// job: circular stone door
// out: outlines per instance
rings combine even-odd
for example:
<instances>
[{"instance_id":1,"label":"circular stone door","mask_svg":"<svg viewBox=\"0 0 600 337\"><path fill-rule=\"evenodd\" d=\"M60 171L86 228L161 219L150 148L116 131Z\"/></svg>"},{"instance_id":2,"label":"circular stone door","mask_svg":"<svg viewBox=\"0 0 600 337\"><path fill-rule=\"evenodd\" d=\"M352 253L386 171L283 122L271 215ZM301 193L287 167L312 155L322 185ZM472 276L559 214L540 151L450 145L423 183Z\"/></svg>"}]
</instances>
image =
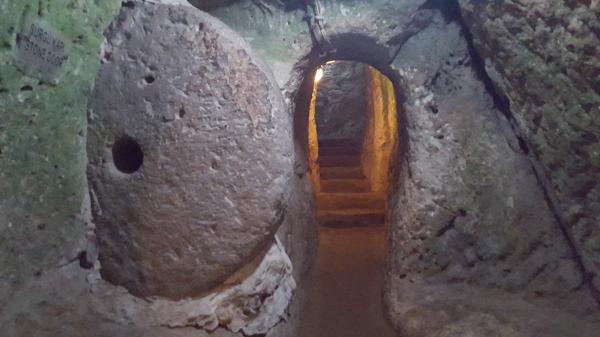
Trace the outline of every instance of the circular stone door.
<instances>
[{"instance_id":1,"label":"circular stone door","mask_svg":"<svg viewBox=\"0 0 600 337\"><path fill-rule=\"evenodd\" d=\"M282 221L286 211L289 180L293 171L292 121L285 109L279 89L262 63L237 34L216 19L194 8L181 6L155 5L137 2L124 8L106 32L107 43L103 52L103 60L89 105L88 128L88 178L100 251L101 273L104 279L127 288L139 297L156 295L177 298L199 295L217 285L263 250Z\"/></svg>"}]
</instances>

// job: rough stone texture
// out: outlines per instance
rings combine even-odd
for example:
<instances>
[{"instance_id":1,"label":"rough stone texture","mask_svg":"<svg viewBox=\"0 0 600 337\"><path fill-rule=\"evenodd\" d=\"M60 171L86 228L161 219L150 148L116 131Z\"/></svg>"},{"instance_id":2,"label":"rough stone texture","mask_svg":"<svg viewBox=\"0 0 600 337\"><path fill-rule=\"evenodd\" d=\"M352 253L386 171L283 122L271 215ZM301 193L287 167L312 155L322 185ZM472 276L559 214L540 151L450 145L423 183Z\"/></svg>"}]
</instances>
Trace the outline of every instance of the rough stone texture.
<instances>
[{"instance_id":1,"label":"rough stone texture","mask_svg":"<svg viewBox=\"0 0 600 337\"><path fill-rule=\"evenodd\" d=\"M408 112L401 111L399 122L406 124L411 133L401 132L401 148L411 154L400 161L405 169L399 180L411 185L408 205L429 205L419 209L409 210L405 215L406 225L412 215L421 214L422 224L406 229L417 250L412 252L396 243L390 250L390 260L398 263L388 276L388 303L391 315L397 325L401 325L402 317L394 317L394 306L406 299L389 299L401 292L400 282L405 275L400 266L412 265L411 271L418 274L426 271L431 280L503 289L518 293L515 298L547 297L562 304L565 310L586 310L594 307L581 284L582 276L552 214L546 204L531 166L509 124L494 107L492 100L470 65L465 39L455 23L449 32L441 18L435 19L436 32L429 31L400 50L404 43L430 25L437 10L428 8L448 4L441 1L429 1L424 9L425 1L364 2L360 1L321 1L321 27L314 22L315 8L309 8L310 32L316 42L315 55L302 54L297 34L287 48L299 55L296 67L291 65L289 54L281 53L261 41L283 39L293 22L283 22L292 15L271 3L272 15L266 13L262 16L245 15L238 9L250 2L240 1L235 5L211 13L220 17L226 13L224 20L278 64L274 67L279 83L287 83L284 69L303 67L309 71L290 72L289 83L297 84L297 76L311 76L315 66L324 60L340 58L365 62L377 67L396 82L401 103L406 103ZM419 70L425 73L414 77L402 61L409 59L420 65ZM397 219L407 207L399 202L392 217ZM391 228L396 241L402 228L397 221ZM261 27L270 27L273 31L252 30L258 16ZM395 69L390 69L389 64L399 51L405 56L396 59ZM434 256L441 258L443 267L437 266ZM422 250L421 240L427 240L429 247ZM436 77L437 70L445 65L446 69ZM410 262L400 260L406 252ZM421 48L415 46L420 40L426 45ZM310 92L305 90L299 94L310 97ZM449 300L448 305L461 305L453 300ZM250 10L260 14L259 9L249 6ZM426 316L423 320L427 325L431 320ZM425 261L418 263L421 252ZM442 109L438 103L449 105ZM449 116L434 118L436 114ZM424 281L414 281L423 286ZM484 303L487 298L477 298ZM436 34L438 41L432 44Z\"/></svg>"},{"instance_id":2,"label":"rough stone texture","mask_svg":"<svg viewBox=\"0 0 600 337\"><path fill-rule=\"evenodd\" d=\"M98 268L84 273L75 262L60 269L51 270L41 278L28 280L23 289L14 293L9 297L0 320L0 331L7 336L38 336L43 331L43 337L84 336L93 328L93 336L147 336L150 330L152 336L209 336L205 330L211 331L211 336L242 336L233 332L243 331L247 335L266 333L285 316L291 294L295 286L291 262L277 239L267 251L230 278L217 290L202 297L177 301L160 298L143 300L132 295L123 288L114 286L101 279ZM69 289L69 293L53 291L47 289Z\"/></svg>"},{"instance_id":3,"label":"rough stone texture","mask_svg":"<svg viewBox=\"0 0 600 337\"><path fill-rule=\"evenodd\" d=\"M132 336L173 337L244 337L241 332L235 333L228 329L252 331L264 331L280 320L285 320L267 331L266 337L296 337L298 320L303 301L303 289L297 289L288 308L276 299L287 299L294 280L302 280L312 258L307 252L314 251L314 219L306 219L306 214L310 214L311 206L307 197L311 192L306 179L294 179L298 193L293 196L285 219L277 234L290 253L289 257L276 240L266 255L262 254L230 278L218 289L204 297L175 301L159 298L144 300L134 296L125 289L106 282L100 276L98 263L90 270L81 269L76 261L60 268L50 269L39 277L28 279L20 288L3 297L2 314L0 318L0 331L3 336L38 336L42 330L45 337L84 336L93 330L95 337L128 337ZM182 323L183 317L191 319Z\"/></svg>"},{"instance_id":4,"label":"rough stone texture","mask_svg":"<svg viewBox=\"0 0 600 337\"><path fill-rule=\"evenodd\" d=\"M403 79L409 149L405 156L406 165L401 172L400 194L393 207L391 220L390 293L402 277L413 274L422 274L431 279L444 282L460 282L533 294L564 297L579 289L582 277L540 189L528 158L522 151L502 114L494 107L494 103L475 73L465 40L457 23L447 23L440 16L433 24L408 41L394 62Z\"/></svg>"},{"instance_id":5,"label":"rough stone texture","mask_svg":"<svg viewBox=\"0 0 600 337\"><path fill-rule=\"evenodd\" d=\"M323 38L318 42L325 47L331 42L335 47L346 50L339 53L343 54L350 53L352 60L366 62L373 66L387 68L398 47L402 45L406 39L419 30L431 19L431 12L426 10L418 10L427 1L411 0L390 1L386 0L363 1L357 0L347 1L322 1L320 13L324 18L323 28L319 33Z\"/></svg>"},{"instance_id":6,"label":"rough stone texture","mask_svg":"<svg viewBox=\"0 0 600 337\"><path fill-rule=\"evenodd\" d=\"M593 316L585 317L565 312L562 308L543 298L525 300L521 296L497 289L483 288L462 284L432 284L418 276L414 275L401 280L396 284L399 290L395 295L399 304L391 314L404 324L398 331L404 337L490 337L562 337L567 336L590 337L597 336L598 328L597 318Z\"/></svg>"},{"instance_id":7,"label":"rough stone texture","mask_svg":"<svg viewBox=\"0 0 600 337\"><path fill-rule=\"evenodd\" d=\"M312 46L307 24L303 20L305 11L295 8L288 8L284 5L284 1L262 1L242 0L227 6L210 11L210 14L218 18L237 32L259 53L266 59L275 76L277 81L284 91L296 89L288 88L287 82L295 76L298 69L294 69L294 65L311 50ZM285 95L288 100L288 104L293 105L294 96Z\"/></svg>"},{"instance_id":8,"label":"rough stone texture","mask_svg":"<svg viewBox=\"0 0 600 337\"><path fill-rule=\"evenodd\" d=\"M375 69L369 66L366 92L367 100L366 118L367 122L365 136L363 142L362 165L363 171L370 181L371 191L386 193L390 192L390 183L395 177L393 172L398 164L398 117L396 93L392 82L385 76Z\"/></svg>"},{"instance_id":9,"label":"rough stone texture","mask_svg":"<svg viewBox=\"0 0 600 337\"><path fill-rule=\"evenodd\" d=\"M121 2L107 2L103 5L94 5L87 1L28 1L9 3L0 1L1 14L0 91L0 106L8 113L0 128L2 167L0 183L13 197L3 194L0 213L2 274L0 278L0 301L3 305L0 321L0 336L42 336L46 337L85 336L93 332L94 337L146 336L161 337L242 337L242 332L234 333L226 328L231 322L222 317L218 328L211 333L192 327L167 328L168 322L154 319L177 311L188 317L203 309L195 306L182 310L187 305L213 299L233 290L238 283L253 285L219 303L219 315L241 311L250 324L279 321L283 305L271 306L276 290L290 280L289 263L276 264L287 259L281 250L268 273L249 273L261 260L264 252L237 273L234 286L220 286L218 291L207 297L183 302L160 300L162 313L156 310L154 302L137 298L121 287L115 286L101 279L94 237L88 233L93 227L84 223L88 213L81 205L90 203L85 200L85 106L99 63L101 33ZM59 37L71 39L69 58L63 74L55 86L22 75L15 68L15 34L39 15L56 29ZM308 268L315 243L311 201L312 190L305 175L297 174L290 182L292 192L278 232L292 262L294 279L300 280ZM288 321L280 323L265 334L270 337L296 337L295 321L289 317L297 317L302 302L297 298L292 300L284 315ZM296 157L296 165L302 167L302 155ZM133 2L124 2L124 6L131 6ZM174 0L148 2L179 2Z\"/></svg>"},{"instance_id":10,"label":"rough stone texture","mask_svg":"<svg viewBox=\"0 0 600 337\"><path fill-rule=\"evenodd\" d=\"M289 113L308 106L312 85L301 86L303 78L311 75L316 65L328 59L346 58L375 65L393 80L399 89L416 89L423 92L398 92L401 103L407 102L407 112L399 111L400 122L408 125L414 139L400 143L415 156L402 159L407 186L414 205L423 200L429 206L440 185L447 199L434 201L450 210L450 218L434 205L431 210L437 221L424 216L425 229L415 232L415 243L423 236L437 251L424 254L425 262L417 263L418 254L409 254L413 271L428 270L424 279L394 269L388 277L387 301L390 316L400 329L414 323L410 336L569 336L596 337L598 315L572 317L564 311L591 307L581 276L564 244L539 200L541 191L531 187L531 171L525 168L518 139L511 134L510 122L539 159L541 177L573 234L589 266L595 255L595 227L584 224L597 223L597 186L588 182L597 180L595 141L599 128L592 116L597 112L597 47L598 1L461 1L465 21L472 31L478 51L487 58L487 70L501 94L508 96L514 120L493 119L498 113L479 90L473 90L473 75L455 64L461 61L448 54L448 49L435 47L409 56L405 55L420 49L407 44L403 59L433 58L432 66L419 66L425 74L421 79L400 63L403 76L388 65L404 42L430 24L434 11L419 8L426 0L320 1L322 11L289 5L290 1L242 0L210 12L239 32L256 49L266 57L285 96ZM165 328L153 322L123 319L147 303L99 279L97 271L81 270L76 263L70 263L85 246L85 228L78 212L84 193L83 139L76 136L84 127L83 107L98 63L93 57L98 51L100 34L119 2L94 4L90 1L0 1L0 110L7 112L0 129L0 186L4 192L0 204L0 255L2 271L0 334L11 336L81 336L93 331L95 336L209 336L205 331L188 328ZM296 337L303 282L297 278L308 265L314 234L305 218L312 214L310 180L301 126L296 128L295 192L279 232L289 254L300 289L292 302L288 321L270 330L268 337ZM75 45L59 85L53 86L22 75L14 65L15 34L26 25L27 18L41 16ZM443 257L445 251L454 272L466 271L467 278L436 267L430 256ZM499 271L499 266L514 265L513 278L484 276ZM103 291L114 295L104 311L99 308ZM210 337L242 336L219 328ZM449 63L434 85L430 83L447 57ZM506 182L507 170L516 167L515 182ZM467 157L450 155L465 143ZM515 199L513 191L520 183L525 196ZM486 234L473 228L490 230L492 241L480 241ZM487 142L473 136L480 132L494 137ZM529 269L538 267L540 273L531 281ZM432 153L429 165L421 161L425 153ZM412 209L407 216L417 211L426 216L429 209ZM395 248L389 251L398 262L400 251ZM544 286L544 272L554 275ZM491 130L501 128L505 141ZM458 145L447 144L447 139L459 139ZM443 232L439 239L426 230ZM432 35L455 34L444 29ZM320 29L315 15L325 18ZM448 88L464 101L451 98ZM456 170L436 168L456 164ZM464 173L448 177L434 173ZM430 39L422 36L420 40L431 47ZM469 193L447 194L450 189ZM300 113L295 115L296 122L304 119ZM513 252L508 260L501 252ZM532 216L541 207L541 217ZM485 270L481 280L475 275ZM478 252L491 252L481 258ZM430 5L445 1L426 1Z\"/></svg>"},{"instance_id":11,"label":"rough stone texture","mask_svg":"<svg viewBox=\"0 0 600 337\"><path fill-rule=\"evenodd\" d=\"M367 90L367 66L361 63L343 61L339 61L333 64L327 64L323 66L324 76L318 84L316 107L317 134L319 139L362 139L365 131L367 104L366 94Z\"/></svg>"},{"instance_id":12,"label":"rough stone texture","mask_svg":"<svg viewBox=\"0 0 600 337\"><path fill-rule=\"evenodd\" d=\"M88 0L26 0L20 1L0 0L0 110L2 114L0 125L0 229L0 302L5 303L5 297L26 281L77 258L79 252L86 249L86 224L81 212L85 191L85 107L100 61L96 58L102 39L102 32L116 12L120 1L113 0L99 2ZM53 84L25 75L17 69L16 48L16 34L26 30L34 22L44 22L66 45L67 60Z\"/></svg>"},{"instance_id":13,"label":"rough stone texture","mask_svg":"<svg viewBox=\"0 0 600 337\"><path fill-rule=\"evenodd\" d=\"M159 295L177 298L199 294L218 284L262 250L282 221L287 208L293 169L293 145L291 137L291 120L285 112L279 90L270 79L262 65L235 33L219 22L193 8L138 3L132 8L124 7L120 15L107 31L103 62L90 103L88 141L88 172L103 275L109 281L126 287L138 296ZM124 137L136 140L143 152L143 163L138 171L129 174L120 172L115 148Z\"/></svg>"},{"instance_id":14,"label":"rough stone texture","mask_svg":"<svg viewBox=\"0 0 600 337\"><path fill-rule=\"evenodd\" d=\"M286 92L294 93L308 68L328 60L341 59L367 63L380 69L388 69L390 61L399 47L411 36L423 28L432 19L432 10L419 9L427 0L373 0L366 2L361 0L329 1L319 1L320 6L290 6L289 1L265 0L240 0L229 6L210 11L210 14L217 17L235 30L268 60L278 82Z\"/></svg>"},{"instance_id":15,"label":"rough stone texture","mask_svg":"<svg viewBox=\"0 0 600 337\"><path fill-rule=\"evenodd\" d=\"M390 70L389 63L399 46L431 21L433 12L427 9L419 10L426 0L406 0L398 1L376 0L367 2L361 1L320 1L318 6L290 6L288 1L250 0L241 0L229 5L209 12L234 29L260 53L266 58L283 92L295 122L295 138L307 159L309 155L308 142L309 110L313 87L312 79L317 66L329 60L338 60L345 59L369 64L383 71L387 75L395 75ZM311 175L314 181L318 181L318 171L311 170L309 164L296 168Z\"/></svg>"},{"instance_id":16,"label":"rough stone texture","mask_svg":"<svg viewBox=\"0 0 600 337\"><path fill-rule=\"evenodd\" d=\"M515 128L529 145L538 165L538 170L558 212L573 240L597 289L600 289L600 226L600 144L600 7L599 1L511 1L478 1L460 0L461 7L465 21L473 35L476 48L485 59L486 69L499 91L508 98Z\"/></svg>"},{"instance_id":17,"label":"rough stone texture","mask_svg":"<svg viewBox=\"0 0 600 337\"><path fill-rule=\"evenodd\" d=\"M285 321L278 324L267 333L265 337L299 337L300 320L301 314L306 302L311 301L306 295L306 290L304 285L308 271L312 264L317 248L315 206L313 200L313 188L308 175L296 176L293 182L294 191L289 202L290 206L285 219L277 234L281 239L287 253L292 261L294 278L298 285L288 309ZM304 160L301 150L297 146L296 159L299 163Z\"/></svg>"},{"instance_id":18,"label":"rough stone texture","mask_svg":"<svg viewBox=\"0 0 600 337\"><path fill-rule=\"evenodd\" d=\"M258 267L251 263L243 269L249 270L256 269L250 273L241 270L242 276L238 278L234 276L217 292L196 300L186 300L175 302L158 299L152 304L151 310L155 312L153 319L160 323L173 328L191 326L212 331L222 325L234 332L242 331L246 335L265 334L283 318L290 302L292 293L296 286L293 276L291 262L279 240L276 237L276 243L272 245L260 262Z\"/></svg>"},{"instance_id":19,"label":"rough stone texture","mask_svg":"<svg viewBox=\"0 0 600 337\"><path fill-rule=\"evenodd\" d=\"M234 2L236 0L190 0L189 2L194 6L200 9L204 10L208 10L228 5Z\"/></svg>"}]
</instances>

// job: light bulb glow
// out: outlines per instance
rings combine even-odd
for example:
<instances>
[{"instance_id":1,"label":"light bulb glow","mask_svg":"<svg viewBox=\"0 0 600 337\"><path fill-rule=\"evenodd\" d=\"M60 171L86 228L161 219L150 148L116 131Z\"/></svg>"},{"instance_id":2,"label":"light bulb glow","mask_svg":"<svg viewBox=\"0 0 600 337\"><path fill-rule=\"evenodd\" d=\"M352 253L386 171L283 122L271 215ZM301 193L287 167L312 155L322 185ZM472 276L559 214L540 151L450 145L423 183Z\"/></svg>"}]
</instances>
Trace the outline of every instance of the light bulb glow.
<instances>
[{"instance_id":1,"label":"light bulb glow","mask_svg":"<svg viewBox=\"0 0 600 337\"><path fill-rule=\"evenodd\" d=\"M324 74L324 73L323 69L319 67L320 68L317 68L315 75L315 83L317 83L323 78Z\"/></svg>"}]
</instances>

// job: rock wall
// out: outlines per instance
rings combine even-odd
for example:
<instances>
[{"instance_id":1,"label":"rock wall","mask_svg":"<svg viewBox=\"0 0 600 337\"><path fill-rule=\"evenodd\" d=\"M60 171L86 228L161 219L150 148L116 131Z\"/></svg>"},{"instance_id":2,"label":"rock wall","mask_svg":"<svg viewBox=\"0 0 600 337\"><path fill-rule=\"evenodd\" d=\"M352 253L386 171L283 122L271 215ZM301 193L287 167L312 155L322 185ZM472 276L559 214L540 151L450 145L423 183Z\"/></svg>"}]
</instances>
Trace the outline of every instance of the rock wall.
<instances>
[{"instance_id":1,"label":"rock wall","mask_svg":"<svg viewBox=\"0 0 600 337\"><path fill-rule=\"evenodd\" d=\"M536 168L563 228L570 237L596 289L600 289L600 249L600 187L598 183L600 176L600 125L598 117L600 113L600 4L596 1L461 1L460 3L465 23L472 34L474 45L485 61L485 68L499 93L506 98L506 109L510 109L510 122L518 134L528 146L535 159Z\"/></svg>"},{"instance_id":2,"label":"rock wall","mask_svg":"<svg viewBox=\"0 0 600 337\"><path fill-rule=\"evenodd\" d=\"M291 260L300 289L290 308L288 322L270 330L267 337L295 336L302 286L300 277L309 264L315 241L312 229L311 176L307 159L306 130L312 85L310 78L318 64L330 59L346 59L369 63L393 80L399 104L401 158L390 225L390 248L386 302L391 321L409 336L434 336L465 335L476 330L483 335L518 336L597 336L596 311L576 256L580 255L588 273L596 271L598 187L597 152L598 72L597 61L598 1L460 1L465 27L470 30L477 53L469 49L469 33L440 17L439 9L452 2L419 0L327 1L305 5L286 1L239 0L210 12L235 30L266 59L281 89L290 114L295 114L295 193L278 235ZM4 304L0 326L3 336L29 336L45 330L47 336L83 335L92 329L97 336L208 336L193 327L168 328L148 317L149 303L103 281L92 258L94 247L87 234L92 227L85 223L84 137L86 100L99 64L101 34L121 2L63 1L0 1L0 108L6 115L0 128L0 219L0 301ZM17 50L33 36L48 36L29 25L35 21L55 38L42 41L64 41L52 45L60 61L61 53L68 56L61 67L17 61L17 54L31 61L33 51ZM485 85L486 77L475 64L476 55L482 55L496 91ZM220 327L210 336L241 336ZM246 298L252 310L262 297L256 294ZM568 247L571 236L576 249ZM198 1L211 7L215 2Z\"/></svg>"},{"instance_id":3,"label":"rock wall","mask_svg":"<svg viewBox=\"0 0 600 337\"><path fill-rule=\"evenodd\" d=\"M0 2L0 109L3 113L0 131L0 213L0 299L29 279L40 277L48 271L78 260L78 255L85 264L88 225L81 213L86 193L85 168L85 111L89 94L100 63L98 56L102 39L102 32L116 13L121 1L73 1L69 0L51 1L4 1ZM35 48L42 48L53 55L53 60L37 55L28 57Z\"/></svg>"},{"instance_id":4,"label":"rock wall","mask_svg":"<svg viewBox=\"0 0 600 337\"><path fill-rule=\"evenodd\" d=\"M526 297L578 298L570 303L570 309L591 309L595 306L586 289L580 291L583 276L539 185L527 154L522 150L504 115L498 110L477 73L468 50L467 42L458 24L439 17L428 27L407 41L393 63L403 77L409 149L403 158L406 162L401 173L400 191L392 216L389 290L387 300L395 325L409 333L411 329L406 323L412 313L406 306L404 282L461 283L522 293ZM454 316L453 309L447 309L443 315Z\"/></svg>"},{"instance_id":5,"label":"rock wall","mask_svg":"<svg viewBox=\"0 0 600 337\"><path fill-rule=\"evenodd\" d=\"M495 93L488 86L469 46L468 32L461 31L452 2L436 1L403 1L384 5L380 2L322 1L319 6L308 6L310 36L315 46L313 54L302 54L302 48L288 48L297 52L295 68L287 57L277 56L273 48L256 47L277 60L275 70L282 82L298 83L298 76L311 75L315 65L325 60L339 58L365 62L378 68L395 82L400 108L399 145L403 155L399 164L398 191L391 217L387 304L392 321L411 336L442 335L473 330L479 324L506 334L535 335L539 330L558 337L565 327L564 322L576 318L562 313L551 328L543 328L543 317L534 315L536 322L502 314L513 309L517 312L530 305L528 312L542 306L559 306L565 311L593 312L595 305L587 289L581 286L584 276L554 214L532 165L531 157L512 128ZM257 16L233 15L235 6L246 6L256 13L245 1L213 12L218 16L227 13L225 21L252 41L266 39L264 32L251 30ZM266 2L269 9L259 21L283 37L293 23L277 24L293 15L273 3ZM579 334L593 336L593 330L582 323ZM295 34L293 47L299 46L303 33ZM279 70L299 68L310 70L285 72ZM492 289L502 289L502 296ZM323 21L311 17L316 13ZM409 295L419 293L423 298Z\"/></svg>"},{"instance_id":6,"label":"rock wall","mask_svg":"<svg viewBox=\"0 0 600 337\"><path fill-rule=\"evenodd\" d=\"M14 232L3 235L2 247L3 269L0 299L4 304L0 327L1 334L9 336L32 336L44 331L44 336L82 336L93 330L95 336L209 336L237 336L266 333L270 336L294 336L294 322L272 326L292 314L296 315L301 303L295 299L289 304L297 280L301 280L310 262L315 241L311 186L305 174L293 174L286 185L291 190L285 212L281 216L276 238L254 259L206 296L176 301L158 298L142 299L132 295L125 289L106 282L100 276L92 223L83 220L90 220L85 179L85 106L100 62L101 32L115 14L119 4L98 6L87 3L55 3L23 4L24 17L51 13L56 15L56 25L66 31L57 30L56 36L71 38L71 29L87 31L91 36L78 36L72 41L83 45L67 44L69 58L60 76L51 84L37 79L39 69L33 69L30 76L24 76L15 59L20 50L13 48L21 25L28 28L21 17L14 16L3 22L16 22L4 38L6 47L3 53L2 94L9 98L0 102L15 113L13 119L21 124L2 124L14 128L10 137L4 135L3 154L9 154L12 161L2 161L2 165L14 165L2 170L2 183L17 196L19 186L27 188L22 201L18 198L4 198L1 203L3 227ZM51 165L48 170L59 176L58 183L48 182L41 177L35 182L22 167L32 168L31 159L21 154L33 154L44 149L48 151L38 165ZM24 142L45 135L49 144L57 144L51 150ZM21 218L34 220L46 219L35 226L12 226ZM139 0L122 2L124 12L143 5ZM2 3L2 13L20 12L21 6ZM37 114L43 115L47 124L37 127ZM63 159L71 166L55 166L58 159ZM17 132L21 133L21 145L13 139ZM169 10L170 14L180 18L180 10ZM22 116L16 113L28 111L30 103L32 112ZM304 158L300 155L295 161L301 166ZM32 208L37 201L45 208ZM15 248L16 243L32 247ZM50 111L63 111L58 115L51 115ZM53 27L44 20L42 27ZM10 254L21 254L20 259ZM187 10L197 11L189 5Z\"/></svg>"},{"instance_id":7,"label":"rock wall","mask_svg":"<svg viewBox=\"0 0 600 337\"><path fill-rule=\"evenodd\" d=\"M366 65L356 62L338 61L332 64L323 65L324 76L318 84L316 107L316 114L317 132L319 139L362 139L364 135L367 111L367 81L368 77Z\"/></svg>"},{"instance_id":8,"label":"rock wall","mask_svg":"<svg viewBox=\"0 0 600 337\"><path fill-rule=\"evenodd\" d=\"M367 70L368 76L366 92L367 100L366 118L367 122L363 144L363 149L361 161L363 170L369 179L372 191L388 194L392 192L391 188L396 185L391 183L395 177L394 173L399 163L398 148L398 104L393 83L377 70L369 66Z\"/></svg>"}]
</instances>

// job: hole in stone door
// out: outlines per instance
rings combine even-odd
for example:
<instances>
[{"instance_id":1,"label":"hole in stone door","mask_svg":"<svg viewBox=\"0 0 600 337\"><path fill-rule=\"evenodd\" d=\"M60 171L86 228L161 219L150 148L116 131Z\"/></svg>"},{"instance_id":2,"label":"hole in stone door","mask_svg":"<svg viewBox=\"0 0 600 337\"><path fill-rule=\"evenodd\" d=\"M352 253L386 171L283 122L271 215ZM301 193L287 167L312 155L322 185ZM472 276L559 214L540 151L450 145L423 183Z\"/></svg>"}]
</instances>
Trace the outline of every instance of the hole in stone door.
<instances>
[{"instance_id":1,"label":"hole in stone door","mask_svg":"<svg viewBox=\"0 0 600 337\"><path fill-rule=\"evenodd\" d=\"M116 167L121 172L129 174L133 173L139 170L143 162L143 151L137 142L132 138L125 136L116 141L113 146L112 149L113 160Z\"/></svg>"},{"instance_id":2,"label":"hole in stone door","mask_svg":"<svg viewBox=\"0 0 600 337\"><path fill-rule=\"evenodd\" d=\"M367 64L347 61L330 61L318 67L313 74L314 85L308 116L308 148L311 177L317 193L317 208L319 245L317 257L308 281L308 297L312 301L301 329L302 336L395 336L394 331L384 318L381 295L383 290L383 267L386 250L387 234L386 215L388 191L390 187L392 166L397 160L396 156L398 139L397 105L394 85L386 76Z\"/></svg>"},{"instance_id":3,"label":"hole in stone door","mask_svg":"<svg viewBox=\"0 0 600 337\"><path fill-rule=\"evenodd\" d=\"M155 80L155 79L154 75L149 74L144 77L145 82L148 84L152 84Z\"/></svg>"}]
</instances>

